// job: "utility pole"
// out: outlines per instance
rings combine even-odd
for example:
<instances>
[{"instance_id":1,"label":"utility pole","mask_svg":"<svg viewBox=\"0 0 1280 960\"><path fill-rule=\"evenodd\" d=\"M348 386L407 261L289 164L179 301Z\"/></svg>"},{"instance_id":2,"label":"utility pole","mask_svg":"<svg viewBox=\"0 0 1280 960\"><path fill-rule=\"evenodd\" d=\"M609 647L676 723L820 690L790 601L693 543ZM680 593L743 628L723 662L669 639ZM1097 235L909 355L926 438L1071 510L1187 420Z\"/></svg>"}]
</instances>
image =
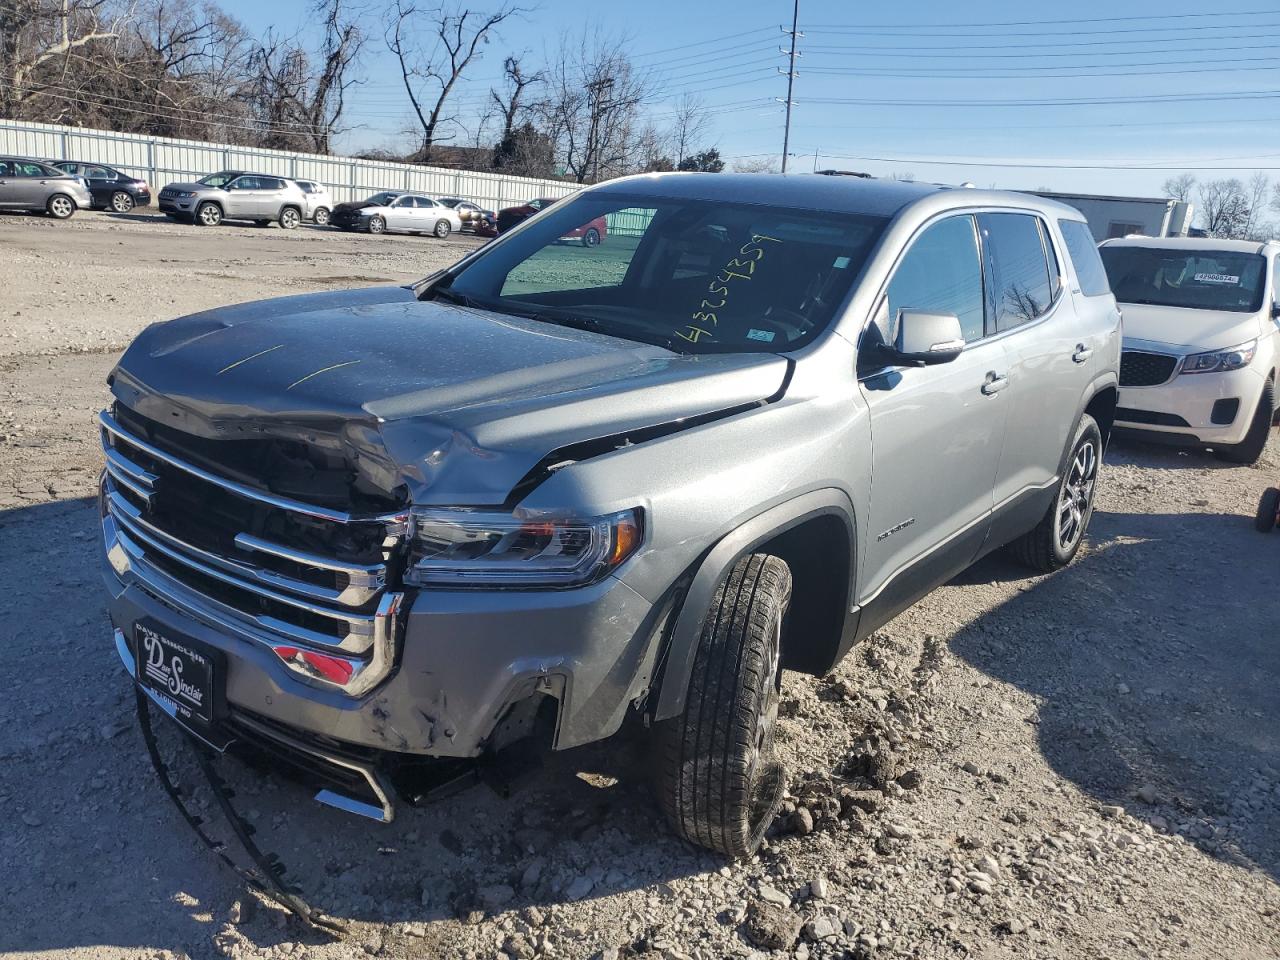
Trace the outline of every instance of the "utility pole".
<instances>
[{"instance_id":1,"label":"utility pole","mask_svg":"<svg viewBox=\"0 0 1280 960\"><path fill-rule=\"evenodd\" d=\"M803 35L798 32L798 16L799 0L794 0L793 13L793 19L790 32L790 51L781 50L788 55L789 59L787 93L785 104L785 112L784 140L781 167L781 173L787 172L791 115L793 100L792 96L794 80L796 75L795 64L797 56L797 39ZM789 32L783 29L784 34Z\"/></svg>"}]
</instances>

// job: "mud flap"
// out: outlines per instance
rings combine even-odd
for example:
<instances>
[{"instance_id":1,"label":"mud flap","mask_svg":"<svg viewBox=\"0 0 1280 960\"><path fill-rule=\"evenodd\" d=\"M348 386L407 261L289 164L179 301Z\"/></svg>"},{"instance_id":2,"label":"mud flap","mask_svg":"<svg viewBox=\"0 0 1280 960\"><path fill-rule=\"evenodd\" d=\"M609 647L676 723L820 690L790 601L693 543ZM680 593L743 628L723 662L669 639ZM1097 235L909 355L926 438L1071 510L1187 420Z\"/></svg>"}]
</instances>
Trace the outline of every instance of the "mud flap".
<instances>
[{"instance_id":1,"label":"mud flap","mask_svg":"<svg viewBox=\"0 0 1280 960\"><path fill-rule=\"evenodd\" d=\"M236 812L232 803L235 794L217 772L217 752L178 727L232 832L251 865L242 867L231 855L227 844L214 839L208 832L204 818L187 808L188 797L175 781L161 754L152 724L149 699L143 691L135 687L136 708L140 727L149 757L165 792L202 842L242 879L249 887L283 907L311 927L332 934L345 932L345 925L307 904L298 888L284 880L286 869L278 856L263 852L253 839L256 829Z\"/></svg>"}]
</instances>

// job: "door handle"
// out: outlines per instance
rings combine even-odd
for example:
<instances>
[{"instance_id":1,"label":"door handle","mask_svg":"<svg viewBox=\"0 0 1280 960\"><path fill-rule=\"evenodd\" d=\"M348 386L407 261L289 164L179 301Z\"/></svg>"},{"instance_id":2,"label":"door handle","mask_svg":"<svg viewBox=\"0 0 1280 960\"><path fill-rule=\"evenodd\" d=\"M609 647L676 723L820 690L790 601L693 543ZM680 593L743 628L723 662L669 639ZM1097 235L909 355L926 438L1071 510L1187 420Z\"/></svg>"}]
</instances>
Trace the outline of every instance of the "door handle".
<instances>
[{"instance_id":1,"label":"door handle","mask_svg":"<svg viewBox=\"0 0 1280 960\"><path fill-rule=\"evenodd\" d=\"M1000 375L991 370L987 375L985 380L981 388L981 392L985 395L991 396L996 394L1006 387L1009 381L1007 375Z\"/></svg>"},{"instance_id":2,"label":"door handle","mask_svg":"<svg viewBox=\"0 0 1280 960\"><path fill-rule=\"evenodd\" d=\"M1083 344L1078 344L1072 356L1074 363L1084 363L1090 358L1093 352L1092 348L1087 347Z\"/></svg>"}]
</instances>

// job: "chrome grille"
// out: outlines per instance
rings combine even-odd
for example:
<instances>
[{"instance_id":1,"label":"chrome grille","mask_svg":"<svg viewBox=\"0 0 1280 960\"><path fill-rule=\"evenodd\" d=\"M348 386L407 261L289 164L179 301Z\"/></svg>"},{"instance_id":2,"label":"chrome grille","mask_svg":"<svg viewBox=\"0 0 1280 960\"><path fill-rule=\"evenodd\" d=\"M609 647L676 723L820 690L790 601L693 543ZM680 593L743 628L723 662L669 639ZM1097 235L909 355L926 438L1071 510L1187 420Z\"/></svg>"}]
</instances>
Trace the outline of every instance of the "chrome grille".
<instances>
[{"instance_id":1,"label":"chrome grille","mask_svg":"<svg viewBox=\"0 0 1280 960\"><path fill-rule=\"evenodd\" d=\"M1178 357L1163 354L1132 350L1124 350L1121 357L1120 386L1152 386L1165 383L1172 377L1178 362Z\"/></svg>"},{"instance_id":2,"label":"chrome grille","mask_svg":"<svg viewBox=\"0 0 1280 960\"><path fill-rule=\"evenodd\" d=\"M271 648L290 669L316 683L335 686L352 695L363 694L388 674L394 661L402 594L389 588L396 580L393 567L406 526L407 514L356 515L275 495L218 475L142 438L104 411L99 417L106 464L103 495L105 536L120 547L130 575L151 595L224 631L230 631Z\"/></svg>"}]
</instances>

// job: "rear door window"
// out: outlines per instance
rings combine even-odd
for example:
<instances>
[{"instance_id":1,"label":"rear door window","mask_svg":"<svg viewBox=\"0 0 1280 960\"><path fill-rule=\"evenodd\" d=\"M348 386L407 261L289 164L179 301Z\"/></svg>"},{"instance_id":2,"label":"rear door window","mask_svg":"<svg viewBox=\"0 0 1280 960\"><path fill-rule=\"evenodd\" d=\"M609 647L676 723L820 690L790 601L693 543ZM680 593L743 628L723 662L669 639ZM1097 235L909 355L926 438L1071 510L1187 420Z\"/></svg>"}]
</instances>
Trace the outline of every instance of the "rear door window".
<instances>
[{"instance_id":1,"label":"rear door window","mask_svg":"<svg viewBox=\"0 0 1280 960\"><path fill-rule=\"evenodd\" d=\"M1106 295L1111 292L1110 284L1090 228L1086 222L1072 220L1059 220L1058 224L1066 244L1068 255L1074 269L1082 294L1089 297Z\"/></svg>"},{"instance_id":2,"label":"rear door window","mask_svg":"<svg viewBox=\"0 0 1280 960\"><path fill-rule=\"evenodd\" d=\"M1045 313L1053 300L1053 288L1037 217L1028 214L1010 213L983 213L979 218L990 277L996 332L1005 331L1036 319Z\"/></svg>"},{"instance_id":3,"label":"rear door window","mask_svg":"<svg viewBox=\"0 0 1280 960\"><path fill-rule=\"evenodd\" d=\"M984 337L985 316L982 269L973 216L963 215L948 218L929 226L912 244L898 265L888 287L889 321L891 328L887 333L890 343L896 334L898 316L902 310L958 316L967 343Z\"/></svg>"}]
</instances>

